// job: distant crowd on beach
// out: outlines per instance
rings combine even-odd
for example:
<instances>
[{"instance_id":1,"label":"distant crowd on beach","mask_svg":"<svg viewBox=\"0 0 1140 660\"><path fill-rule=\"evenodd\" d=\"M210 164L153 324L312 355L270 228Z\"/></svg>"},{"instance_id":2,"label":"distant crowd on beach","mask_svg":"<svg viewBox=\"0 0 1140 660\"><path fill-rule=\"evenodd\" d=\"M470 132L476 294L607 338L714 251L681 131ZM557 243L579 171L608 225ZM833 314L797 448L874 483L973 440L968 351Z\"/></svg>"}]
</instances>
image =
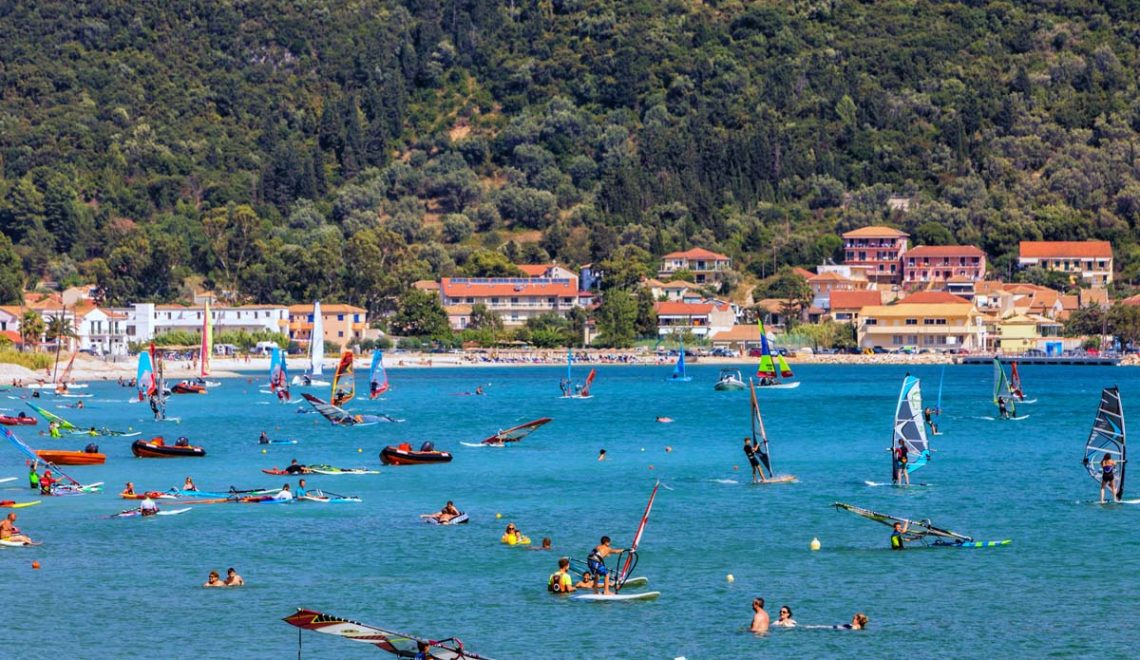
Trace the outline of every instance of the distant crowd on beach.
<instances>
[{"instance_id":1,"label":"distant crowd on beach","mask_svg":"<svg viewBox=\"0 0 1140 660\"><path fill-rule=\"evenodd\" d=\"M527 352L501 352L487 353L465 352L462 357L462 362L469 364L566 364L566 352L556 351L537 352L529 351ZM655 364L659 361L653 355L641 356L630 353L609 352L605 353L593 353L583 351L571 354L574 363L589 364Z\"/></svg>"}]
</instances>

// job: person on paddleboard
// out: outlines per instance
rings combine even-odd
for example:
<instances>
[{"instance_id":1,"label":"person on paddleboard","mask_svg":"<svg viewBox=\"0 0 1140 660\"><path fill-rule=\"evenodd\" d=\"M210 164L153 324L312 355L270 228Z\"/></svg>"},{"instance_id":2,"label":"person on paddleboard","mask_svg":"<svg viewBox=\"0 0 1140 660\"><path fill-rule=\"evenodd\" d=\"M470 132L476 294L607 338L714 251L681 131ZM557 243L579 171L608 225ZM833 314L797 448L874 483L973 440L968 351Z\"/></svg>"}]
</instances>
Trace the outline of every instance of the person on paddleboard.
<instances>
[{"instance_id":1,"label":"person on paddleboard","mask_svg":"<svg viewBox=\"0 0 1140 660\"><path fill-rule=\"evenodd\" d=\"M1112 496L1114 501L1120 501L1115 484L1116 464L1114 460L1110 454L1105 453L1102 458L1100 463L1101 473L1100 502L1105 504L1105 492L1107 488Z\"/></svg>"},{"instance_id":2,"label":"person on paddleboard","mask_svg":"<svg viewBox=\"0 0 1140 660\"><path fill-rule=\"evenodd\" d=\"M605 595L613 594L610 589L611 581L608 569L604 561L609 555L624 552L624 550L611 547L611 539L607 536L602 536L599 544L587 555L587 564L589 569L595 577L596 582L602 581L602 585L595 584L594 588L595 594L598 590L598 586L602 586Z\"/></svg>"},{"instance_id":3,"label":"person on paddleboard","mask_svg":"<svg viewBox=\"0 0 1140 660\"><path fill-rule=\"evenodd\" d=\"M744 437L744 452L750 463L752 472L752 483L760 483L766 481L757 454L759 450L759 445L758 441L754 439L750 441L749 437Z\"/></svg>"},{"instance_id":4,"label":"person on paddleboard","mask_svg":"<svg viewBox=\"0 0 1140 660\"><path fill-rule=\"evenodd\" d=\"M896 522L893 526L893 530L890 539L890 546L892 550L905 550L904 540L905 542L904 536L909 527L909 522L904 525L904 524Z\"/></svg>"},{"instance_id":5,"label":"person on paddleboard","mask_svg":"<svg viewBox=\"0 0 1140 660\"><path fill-rule=\"evenodd\" d=\"M14 525L17 518L17 513L9 513L5 519L0 521L0 540L16 543L34 544L31 538L21 533L19 529Z\"/></svg>"},{"instance_id":6,"label":"person on paddleboard","mask_svg":"<svg viewBox=\"0 0 1140 660\"><path fill-rule=\"evenodd\" d=\"M556 593L569 593L576 590L570 572L570 562L569 558L564 557L559 559L558 564L558 570L549 577L547 587L549 592Z\"/></svg>"},{"instance_id":7,"label":"person on paddleboard","mask_svg":"<svg viewBox=\"0 0 1140 660\"><path fill-rule=\"evenodd\" d=\"M898 445L894 450L894 457L895 473L892 481L897 484L905 481L906 485L910 486L909 477L909 473L907 469L907 465L909 460L907 448L903 439L899 438Z\"/></svg>"}]
</instances>

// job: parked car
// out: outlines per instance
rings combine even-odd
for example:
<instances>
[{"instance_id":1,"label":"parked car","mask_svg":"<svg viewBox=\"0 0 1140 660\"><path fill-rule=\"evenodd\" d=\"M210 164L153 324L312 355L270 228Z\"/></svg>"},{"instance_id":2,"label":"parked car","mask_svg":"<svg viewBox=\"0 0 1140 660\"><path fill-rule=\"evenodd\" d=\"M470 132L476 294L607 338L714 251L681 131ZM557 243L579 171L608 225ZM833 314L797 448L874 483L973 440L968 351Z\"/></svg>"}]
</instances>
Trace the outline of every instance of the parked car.
<instances>
[{"instance_id":1,"label":"parked car","mask_svg":"<svg viewBox=\"0 0 1140 660\"><path fill-rule=\"evenodd\" d=\"M1038 349L1030 349L1024 352L1024 356L1029 357L1045 357L1046 353L1042 350Z\"/></svg>"},{"instance_id":2,"label":"parked car","mask_svg":"<svg viewBox=\"0 0 1140 660\"><path fill-rule=\"evenodd\" d=\"M730 349L722 347L717 347L712 350L711 355L715 357L735 357L737 353Z\"/></svg>"},{"instance_id":3,"label":"parked car","mask_svg":"<svg viewBox=\"0 0 1140 660\"><path fill-rule=\"evenodd\" d=\"M873 354L887 354L889 351L883 347L877 346L872 346L871 350Z\"/></svg>"}]
</instances>

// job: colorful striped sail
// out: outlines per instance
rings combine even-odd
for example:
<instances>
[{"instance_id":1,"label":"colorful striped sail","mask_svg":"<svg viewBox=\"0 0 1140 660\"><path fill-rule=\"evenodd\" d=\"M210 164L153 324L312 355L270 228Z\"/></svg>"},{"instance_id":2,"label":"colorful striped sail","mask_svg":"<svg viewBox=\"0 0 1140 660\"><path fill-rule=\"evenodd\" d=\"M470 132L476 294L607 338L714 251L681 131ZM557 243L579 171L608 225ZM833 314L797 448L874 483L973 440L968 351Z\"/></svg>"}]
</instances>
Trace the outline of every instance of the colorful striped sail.
<instances>
[{"instance_id":1,"label":"colorful striped sail","mask_svg":"<svg viewBox=\"0 0 1140 660\"><path fill-rule=\"evenodd\" d=\"M275 393L281 390L288 391L288 383L287 370L284 355L279 347L273 347L271 355L269 382L271 390Z\"/></svg>"},{"instance_id":2,"label":"colorful striped sail","mask_svg":"<svg viewBox=\"0 0 1140 660\"><path fill-rule=\"evenodd\" d=\"M1008 379L1002 366L999 359L995 357L993 361L994 373L994 386L993 401L994 405L998 405L999 397L1004 401L1008 413L1010 417L1016 417L1016 407L1014 397L1012 393Z\"/></svg>"},{"instance_id":3,"label":"colorful striped sail","mask_svg":"<svg viewBox=\"0 0 1140 660\"><path fill-rule=\"evenodd\" d=\"M341 406L350 401L355 397L354 357L353 353L347 350L343 352L332 383L331 396L331 403L336 406Z\"/></svg>"},{"instance_id":4,"label":"colorful striped sail","mask_svg":"<svg viewBox=\"0 0 1140 660\"><path fill-rule=\"evenodd\" d=\"M210 359L213 348L213 339L212 326L210 314L209 302L207 299L204 303L203 324L201 335L200 358L200 376L204 378L210 374Z\"/></svg>"},{"instance_id":5,"label":"colorful striped sail","mask_svg":"<svg viewBox=\"0 0 1140 660\"><path fill-rule=\"evenodd\" d=\"M782 355L773 356L762 319L757 320L760 336L761 352L756 377L774 379L778 377L791 379L794 375L790 367Z\"/></svg>"},{"instance_id":6,"label":"colorful striped sail","mask_svg":"<svg viewBox=\"0 0 1140 660\"><path fill-rule=\"evenodd\" d=\"M138 394L138 400L142 401L155 392L156 388L154 368L151 355L149 351L144 350L140 352L136 376L136 386Z\"/></svg>"},{"instance_id":7,"label":"colorful striped sail","mask_svg":"<svg viewBox=\"0 0 1140 660\"><path fill-rule=\"evenodd\" d=\"M892 449L898 446L900 439L906 448L908 457L907 472L911 473L925 466L931 457L923 415L923 406L919 379L909 375L904 378L896 407L892 439Z\"/></svg>"},{"instance_id":8,"label":"colorful striped sail","mask_svg":"<svg viewBox=\"0 0 1140 660\"><path fill-rule=\"evenodd\" d=\"M1111 457L1116 464L1114 485L1116 489L1114 495L1117 500L1123 497L1126 462L1126 430L1121 398L1118 386L1102 389L1100 402L1095 419L1085 446L1083 463L1090 476L1099 483L1103 480L1101 462L1106 455Z\"/></svg>"}]
</instances>

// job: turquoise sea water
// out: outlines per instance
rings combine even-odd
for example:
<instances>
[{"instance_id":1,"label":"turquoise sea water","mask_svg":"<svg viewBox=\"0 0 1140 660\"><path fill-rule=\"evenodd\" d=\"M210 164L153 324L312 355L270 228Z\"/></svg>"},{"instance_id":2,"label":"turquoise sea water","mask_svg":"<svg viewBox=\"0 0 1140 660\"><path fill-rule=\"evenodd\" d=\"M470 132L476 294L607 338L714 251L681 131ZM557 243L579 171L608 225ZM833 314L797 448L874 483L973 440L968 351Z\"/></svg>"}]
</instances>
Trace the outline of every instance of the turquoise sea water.
<instances>
[{"instance_id":1,"label":"turquoise sea water","mask_svg":"<svg viewBox=\"0 0 1140 660\"><path fill-rule=\"evenodd\" d=\"M593 400L559 400L560 368L391 370L392 390L379 401L354 401L356 412L382 411L407 422L341 430L257 392L262 380L229 379L206 396L174 396L168 413L184 418L181 425L151 423L145 404L127 405L131 390L94 383L86 411L53 409L80 425L130 426L169 438L183 433L209 451L205 459L145 460L131 457L128 438L99 438L108 464L67 470L84 482L106 481L107 493L55 498L19 511L19 526L45 543L39 548L0 548L6 591L5 649L50 648L53 655L80 658L297 658L298 631L279 620L300 606L432 638L458 635L473 650L495 658L839 656L1132 655L1140 610L1140 505L1097 506L1097 487L1079 464L1101 387L1119 383L1127 414L1140 399L1140 370L1029 366L1021 369L1031 417L1021 422L993 421L989 367L946 367L941 436L934 438L935 460L915 477L930 486L907 489L867 486L864 481L890 482L890 418L906 366L801 366L799 389L760 393L776 471L796 474L800 484L751 487L740 443L748 431L748 393L714 393L716 366L690 365L691 384L666 383L666 367L600 367ZM382 468L380 476L308 476L309 485L364 498L358 505L203 505L175 518L107 519L128 505L116 495L128 479L141 491L179 485L190 474L202 490L281 486L286 480L259 472L290 461L379 467L378 451L389 442L430 440L456 455L451 465ZM657 478L664 481L642 542L638 569L663 596L653 603L572 603L544 592L561 554L583 557L604 533L628 545ZM1006 549L888 551L889 529L828 506L836 500L934 523L986 540L1014 539ZM776 630L761 639L746 632L753 595L765 597L770 614L789 604L801 625L846 623L857 610L871 617L868 631ZM384 652L329 636L304 633L303 658L378 658ZM544 415L555 421L508 449L464 447L498 430ZM422 524L417 514L436 510L449 498L470 514L471 524L452 528ZM498 539L509 520L534 540L552 536L554 553L502 546ZM249 585L240 589L201 589L208 571L236 567ZM44 425L16 430L32 446L80 449L84 438L53 440L35 434ZM0 449L0 476L23 476L23 457L5 443ZM928 401L936 398L941 366L915 366ZM301 444L271 446L264 456L255 441L261 429ZM0 484L1 499L33 499L30 490ZM489 396L455 396L482 383ZM0 398L0 405L19 410L23 402ZM819 553L807 549L813 536L823 543Z\"/></svg>"}]
</instances>

